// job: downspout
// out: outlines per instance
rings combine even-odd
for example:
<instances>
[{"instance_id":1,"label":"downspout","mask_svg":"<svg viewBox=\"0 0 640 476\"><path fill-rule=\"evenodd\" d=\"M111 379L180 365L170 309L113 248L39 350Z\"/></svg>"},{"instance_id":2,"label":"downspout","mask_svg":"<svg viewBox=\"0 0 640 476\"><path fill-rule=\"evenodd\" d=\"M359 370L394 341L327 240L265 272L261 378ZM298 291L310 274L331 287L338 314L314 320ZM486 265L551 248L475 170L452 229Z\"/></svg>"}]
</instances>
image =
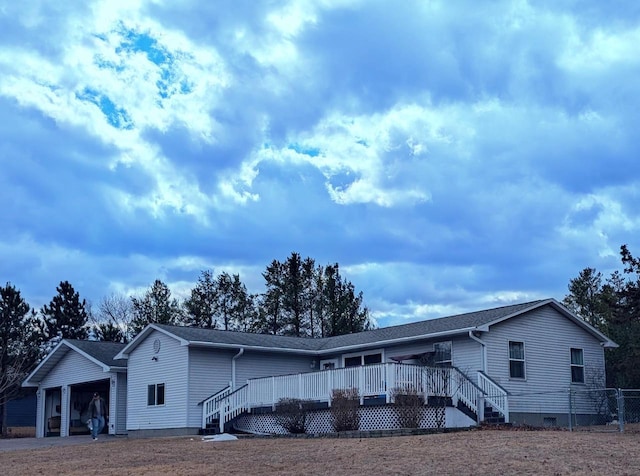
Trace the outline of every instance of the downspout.
<instances>
[{"instance_id":1,"label":"downspout","mask_svg":"<svg viewBox=\"0 0 640 476\"><path fill-rule=\"evenodd\" d=\"M237 359L242 356L244 352L244 348L242 347L241 347L238 352L232 359L232 376L231 387L234 392L236 388L236 359Z\"/></svg>"},{"instance_id":2,"label":"downspout","mask_svg":"<svg viewBox=\"0 0 640 476\"><path fill-rule=\"evenodd\" d=\"M473 333L475 331L469 331L468 334L471 339L477 342L481 345L481 360L482 372L486 373L487 372L486 365L486 346L484 342Z\"/></svg>"}]
</instances>

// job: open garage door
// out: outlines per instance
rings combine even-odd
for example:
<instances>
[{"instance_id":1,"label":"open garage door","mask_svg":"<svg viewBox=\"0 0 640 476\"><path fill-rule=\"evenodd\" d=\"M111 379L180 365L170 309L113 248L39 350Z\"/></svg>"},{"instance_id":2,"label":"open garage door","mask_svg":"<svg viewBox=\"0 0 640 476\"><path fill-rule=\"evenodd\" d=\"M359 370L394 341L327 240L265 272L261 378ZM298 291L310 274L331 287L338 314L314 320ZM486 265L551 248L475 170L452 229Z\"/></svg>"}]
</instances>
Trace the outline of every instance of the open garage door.
<instances>
[{"instance_id":1,"label":"open garage door","mask_svg":"<svg viewBox=\"0 0 640 476\"><path fill-rule=\"evenodd\" d=\"M108 409L109 407L109 387L110 379L103 380L74 385L70 386L70 399L69 436L78 435L86 435L90 434L86 423L89 418L89 406L95 392L98 392L105 401ZM103 433L108 433L108 425L104 425Z\"/></svg>"}]
</instances>

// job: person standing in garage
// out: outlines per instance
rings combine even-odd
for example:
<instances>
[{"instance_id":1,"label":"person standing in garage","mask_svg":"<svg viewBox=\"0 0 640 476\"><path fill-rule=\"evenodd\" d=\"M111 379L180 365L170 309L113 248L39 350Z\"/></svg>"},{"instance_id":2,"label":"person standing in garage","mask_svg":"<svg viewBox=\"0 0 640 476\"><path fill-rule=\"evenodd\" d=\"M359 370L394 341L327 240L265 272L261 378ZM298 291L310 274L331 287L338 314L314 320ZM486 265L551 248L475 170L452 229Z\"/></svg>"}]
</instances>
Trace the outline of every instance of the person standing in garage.
<instances>
[{"instance_id":1,"label":"person standing in garage","mask_svg":"<svg viewBox=\"0 0 640 476\"><path fill-rule=\"evenodd\" d=\"M105 426L106 418L108 418L106 402L100 396L96 391L90 404L89 411L91 417L92 423L92 427L91 432L93 440L97 440L98 436Z\"/></svg>"}]
</instances>

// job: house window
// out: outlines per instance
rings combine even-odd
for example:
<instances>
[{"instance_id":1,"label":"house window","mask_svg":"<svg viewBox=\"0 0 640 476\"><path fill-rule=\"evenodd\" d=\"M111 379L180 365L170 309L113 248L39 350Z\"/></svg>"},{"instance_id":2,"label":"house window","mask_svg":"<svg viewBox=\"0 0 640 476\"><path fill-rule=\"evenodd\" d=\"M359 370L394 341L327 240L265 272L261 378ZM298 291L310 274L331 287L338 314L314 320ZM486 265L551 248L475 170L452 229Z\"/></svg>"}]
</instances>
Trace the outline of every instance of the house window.
<instances>
[{"instance_id":1,"label":"house window","mask_svg":"<svg viewBox=\"0 0 640 476\"><path fill-rule=\"evenodd\" d=\"M157 384L148 385L148 406L164 405L165 401L165 383Z\"/></svg>"},{"instance_id":2,"label":"house window","mask_svg":"<svg viewBox=\"0 0 640 476\"><path fill-rule=\"evenodd\" d=\"M345 367L349 367L358 366L362 365L362 356L359 356L355 357L346 357L345 360Z\"/></svg>"},{"instance_id":3,"label":"house window","mask_svg":"<svg viewBox=\"0 0 640 476\"><path fill-rule=\"evenodd\" d=\"M382 351L371 352L373 353L361 354L356 355L352 354L344 357L344 367L351 367L364 365L377 364L382 363Z\"/></svg>"},{"instance_id":4,"label":"house window","mask_svg":"<svg viewBox=\"0 0 640 476\"><path fill-rule=\"evenodd\" d=\"M380 353L375 354L364 355L363 357L364 365L375 364L381 363L382 361L382 354Z\"/></svg>"},{"instance_id":5,"label":"house window","mask_svg":"<svg viewBox=\"0 0 640 476\"><path fill-rule=\"evenodd\" d=\"M434 364L437 366L452 366L452 342L446 342L434 343L434 353L435 351L434 360Z\"/></svg>"},{"instance_id":6,"label":"house window","mask_svg":"<svg viewBox=\"0 0 640 476\"><path fill-rule=\"evenodd\" d=\"M509 341L509 358L510 378L519 379L525 379L525 355L524 342Z\"/></svg>"},{"instance_id":7,"label":"house window","mask_svg":"<svg viewBox=\"0 0 640 476\"><path fill-rule=\"evenodd\" d=\"M584 368L583 349L570 348L571 358L571 383L584 383Z\"/></svg>"}]
</instances>

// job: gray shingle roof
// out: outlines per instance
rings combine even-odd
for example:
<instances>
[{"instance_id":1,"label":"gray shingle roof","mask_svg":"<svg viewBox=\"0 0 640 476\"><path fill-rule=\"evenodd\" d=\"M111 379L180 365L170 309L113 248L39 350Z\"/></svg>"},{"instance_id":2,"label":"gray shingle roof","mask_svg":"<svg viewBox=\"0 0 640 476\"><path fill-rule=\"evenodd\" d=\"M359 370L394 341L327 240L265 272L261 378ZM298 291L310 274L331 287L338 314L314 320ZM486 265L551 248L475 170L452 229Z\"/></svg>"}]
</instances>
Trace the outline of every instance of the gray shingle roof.
<instances>
[{"instance_id":1,"label":"gray shingle roof","mask_svg":"<svg viewBox=\"0 0 640 476\"><path fill-rule=\"evenodd\" d=\"M67 339L67 342L97 360L108 366L125 367L127 366L127 361L123 359L114 360L114 357L124 348L126 344L111 342L80 340L75 340Z\"/></svg>"},{"instance_id":2,"label":"gray shingle roof","mask_svg":"<svg viewBox=\"0 0 640 476\"><path fill-rule=\"evenodd\" d=\"M154 324L157 327L163 329L179 338L192 342L199 342L234 345L240 345L260 347L267 347L277 349L293 349L314 351L320 349L320 339L303 338L229 331L214 329L207 329L192 327L177 326Z\"/></svg>"},{"instance_id":3,"label":"gray shingle roof","mask_svg":"<svg viewBox=\"0 0 640 476\"><path fill-rule=\"evenodd\" d=\"M332 337L315 339L279 336L187 327L154 324L155 326L189 342L194 342L270 348L275 349L293 349L301 351L318 352L328 352L334 349L351 346L358 346L399 339L430 335L442 333L454 333L459 330L482 326L539 305L543 300L530 302L417 322L371 330L363 332Z\"/></svg>"},{"instance_id":4,"label":"gray shingle roof","mask_svg":"<svg viewBox=\"0 0 640 476\"><path fill-rule=\"evenodd\" d=\"M338 336L322 339L327 342L321 347L326 350L345 346L365 344L424 335L444 333L452 333L459 330L482 326L532 307L544 301L539 300L530 302L468 313L422 321L401 325L381 328L359 333Z\"/></svg>"}]
</instances>

